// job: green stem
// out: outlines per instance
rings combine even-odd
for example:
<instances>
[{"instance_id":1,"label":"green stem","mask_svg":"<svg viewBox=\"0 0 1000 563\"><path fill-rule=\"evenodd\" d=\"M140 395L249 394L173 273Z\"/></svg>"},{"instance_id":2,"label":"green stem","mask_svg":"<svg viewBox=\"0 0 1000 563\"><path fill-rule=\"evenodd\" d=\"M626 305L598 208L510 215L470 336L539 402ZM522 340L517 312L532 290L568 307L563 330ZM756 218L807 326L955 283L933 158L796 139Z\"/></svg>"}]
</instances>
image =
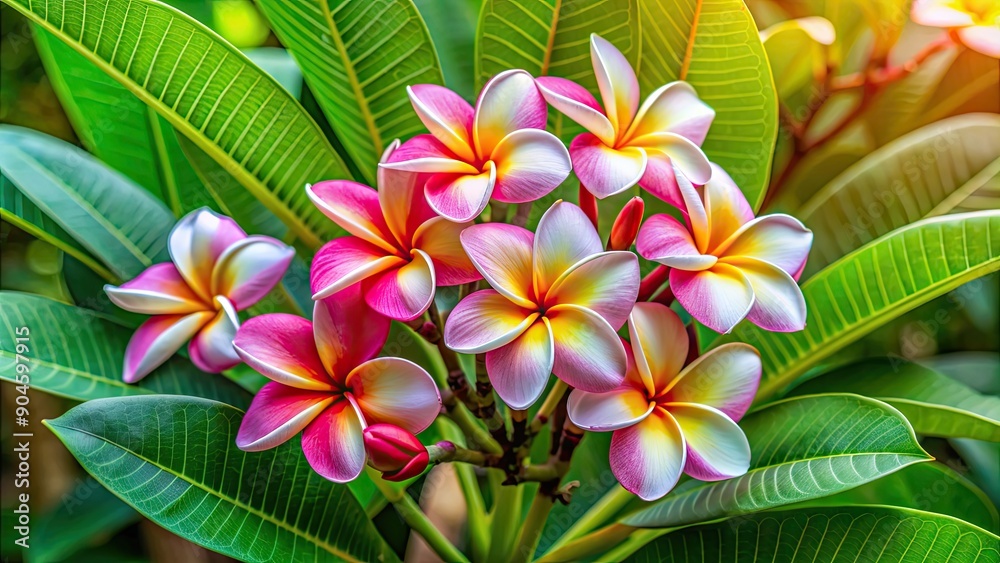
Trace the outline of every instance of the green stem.
<instances>
[{"instance_id":1,"label":"green stem","mask_svg":"<svg viewBox=\"0 0 1000 563\"><path fill-rule=\"evenodd\" d=\"M373 481L386 498L391 502L404 522L415 532L420 535L442 560L449 562L469 563L467 558L452 544L430 520L405 490L393 488L381 478L374 478Z\"/></svg>"},{"instance_id":2,"label":"green stem","mask_svg":"<svg viewBox=\"0 0 1000 563\"><path fill-rule=\"evenodd\" d=\"M605 553L602 558L608 561L623 561L649 542L669 532L673 531L673 529L666 528L664 529L645 529L637 530L630 535L627 539L615 548Z\"/></svg>"},{"instance_id":3,"label":"green stem","mask_svg":"<svg viewBox=\"0 0 1000 563\"><path fill-rule=\"evenodd\" d=\"M468 530L470 538L471 551L473 561L480 563L485 562L489 551L490 541L486 509L474 467L470 465L460 463L452 465L455 471L466 502ZM439 424L443 437L454 441L460 439L460 431L450 424Z\"/></svg>"},{"instance_id":4,"label":"green stem","mask_svg":"<svg viewBox=\"0 0 1000 563\"><path fill-rule=\"evenodd\" d=\"M552 551L534 563L550 563L570 561L579 561L603 553L616 546L630 536L636 529L632 527L616 523L584 536L556 550Z\"/></svg>"},{"instance_id":5,"label":"green stem","mask_svg":"<svg viewBox=\"0 0 1000 563\"><path fill-rule=\"evenodd\" d=\"M556 550L591 531L611 518L635 497L617 483L610 490L579 519L557 540L549 548L549 552Z\"/></svg>"},{"instance_id":6,"label":"green stem","mask_svg":"<svg viewBox=\"0 0 1000 563\"><path fill-rule=\"evenodd\" d=\"M469 446L475 448L479 448L491 454L502 454L502 448L478 422L467 408L462 403L451 405L446 405L451 419L460 427L467 438Z\"/></svg>"},{"instance_id":7,"label":"green stem","mask_svg":"<svg viewBox=\"0 0 1000 563\"><path fill-rule=\"evenodd\" d=\"M497 486L495 492L495 499L492 513L491 532L491 543L488 561L504 562L509 561L518 529L516 523L520 518L522 510L522 488L518 486ZM505 478L503 472L497 468L489 471L495 474L497 480L501 481Z\"/></svg>"},{"instance_id":8,"label":"green stem","mask_svg":"<svg viewBox=\"0 0 1000 563\"><path fill-rule=\"evenodd\" d=\"M547 518L554 504L554 499L540 488L533 501L521 530L516 548L510 559L511 563L526 563L532 560Z\"/></svg>"}]
</instances>

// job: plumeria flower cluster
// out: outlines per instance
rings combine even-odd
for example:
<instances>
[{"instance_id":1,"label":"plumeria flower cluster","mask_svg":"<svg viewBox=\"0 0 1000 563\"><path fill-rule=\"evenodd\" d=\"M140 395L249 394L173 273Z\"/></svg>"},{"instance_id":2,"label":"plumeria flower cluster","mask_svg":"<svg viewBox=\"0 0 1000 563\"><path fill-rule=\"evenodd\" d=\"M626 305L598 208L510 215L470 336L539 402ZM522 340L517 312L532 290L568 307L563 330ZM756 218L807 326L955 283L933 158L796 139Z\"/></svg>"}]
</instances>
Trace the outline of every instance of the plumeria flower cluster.
<instances>
[{"instance_id":1,"label":"plumeria flower cluster","mask_svg":"<svg viewBox=\"0 0 1000 563\"><path fill-rule=\"evenodd\" d=\"M250 452L274 447L299 434L306 459L319 474L338 483L358 478L366 463L390 480L406 480L441 461L462 461L503 468L516 483L526 460L513 451L525 445L525 411L541 398L554 375L553 394L566 392L566 414L564 432L613 431L610 462L623 487L648 501L666 495L684 473L701 480L726 479L748 471L750 448L737 423L753 401L761 374L761 361L753 347L733 342L700 354L679 316L668 305L673 299L699 323L724 334L745 319L771 331L801 331L808 316L798 283L813 237L801 223L787 215L756 216L733 179L701 151L715 114L686 82L674 82L653 90L641 105L638 79L625 57L608 41L592 35L590 50L601 102L581 86L563 78L533 77L521 69L502 72L488 82L473 106L452 91L431 84L408 87L410 102L429 132L391 145L380 159L376 188L345 180L327 180L305 187L311 201L348 234L324 244L311 262L312 320L286 314L259 315L240 325L237 312L256 302L279 281L294 252L276 240L246 235L230 220L203 210L181 220L170 239L171 263L157 265L107 294L122 307L155 316L137 331L125 359L126 382L148 374L190 338L190 359L207 372L223 371L242 361L271 380L256 395L241 425L236 445ZM520 207L511 224L502 212L483 215L488 206L527 205L553 192L573 171L595 200L639 186L677 210L644 219L644 200L634 196L622 209L605 244L597 230L595 214L561 199L547 208L532 232ZM417 437L443 410L463 401L505 453L490 455L446 443L425 447ZM380 356L392 321L405 323L436 345L450 371L445 394L424 368L401 358ZM546 128L549 105L587 129L566 146ZM477 355L477 398L471 399L458 354ZM494 389L520 427L507 436L492 399ZM461 286L459 302L446 312L436 294L440 286ZM643 279L638 255L659 265Z\"/></svg>"}]
</instances>

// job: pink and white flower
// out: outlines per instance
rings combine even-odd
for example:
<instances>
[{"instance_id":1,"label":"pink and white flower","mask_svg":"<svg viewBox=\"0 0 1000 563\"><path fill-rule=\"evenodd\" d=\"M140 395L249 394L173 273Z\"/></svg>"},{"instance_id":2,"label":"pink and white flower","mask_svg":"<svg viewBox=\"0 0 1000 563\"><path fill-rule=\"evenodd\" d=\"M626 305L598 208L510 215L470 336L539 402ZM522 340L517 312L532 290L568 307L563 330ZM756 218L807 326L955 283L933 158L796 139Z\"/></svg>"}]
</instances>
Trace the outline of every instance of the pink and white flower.
<instances>
[{"instance_id":1,"label":"pink and white flower","mask_svg":"<svg viewBox=\"0 0 1000 563\"><path fill-rule=\"evenodd\" d=\"M203 208L191 212L179 221L169 235L168 248L172 261L153 265L131 280L119 286L105 285L105 293L119 307L139 314L154 315L137 329L126 348L122 379L129 384L137 382L163 363L188 341L190 359L201 370L215 374L236 365L240 362L231 343L239 325L238 312L258 302L281 280L294 255L292 248L272 238L264 236L248 236L233 220Z\"/></svg>"},{"instance_id":2,"label":"pink and white flower","mask_svg":"<svg viewBox=\"0 0 1000 563\"><path fill-rule=\"evenodd\" d=\"M480 214L492 198L500 202L519 203L533 201L549 193L567 177L571 169L569 154L558 138L544 130L547 118L547 106L529 74L522 70L508 70L497 75L485 85L474 108L457 94L441 86L425 84L407 87L413 107L431 134L417 135L403 144L391 162L382 163L381 167L430 174L425 189L427 201L438 214L456 222L470 221Z\"/></svg>"},{"instance_id":3,"label":"pink and white flower","mask_svg":"<svg viewBox=\"0 0 1000 563\"><path fill-rule=\"evenodd\" d=\"M390 357L375 358L386 341L390 321L370 309L359 294L356 285L328 299L316 302L312 322L294 315L270 314L252 318L239 329L234 344L239 357L250 366L271 380L255 396L243 420L236 439L237 446L246 451L259 451L276 447L302 431L302 446L306 459L316 472L334 482L348 482L360 474L366 462L364 431L369 424L389 424L415 434L427 428L440 412L440 397L436 384L424 369L405 359Z\"/></svg>"},{"instance_id":4,"label":"pink and white flower","mask_svg":"<svg viewBox=\"0 0 1000 563\"><path fill-rule=\"evenodd\" d=\"M485 355L486 366L492 384L504 402L514 409L525 409L539 399L551 372L571 386L594 392L607 391L621 384L626 368L626 355L616 331L624 324L638 291L639 271L635 254L621 251L604 252L600 237L585 214L573 204L558 201L541 217L536 234L514 225L489 223L470 227L461 234L462 243L474 264L494 289L477 291L460 302L449 315L444 332L445 343L456 352Z\"/></svg>"},{"instance_id":5,"label":"pink and white flower","mask_svg":"<svg viewBox=\"0 0 1000 563\"><path fill-rule=\"evenodd\" d=\"M961 42L968 47L989 57L1000 58L1000 4L995 0L915 0L912 5L911 16L914 22L925 26L946 28L952 30Z\"/></svg>"},{"instance_id":6,"label":"pink and white flower","mask_svg":"<svg viewBox=\"0 0 1000 563\"><path fill-rule=\"evenodd\" d=\"M702 481L722 480L742 475L748 470L751 452L743 431L736 424L749 408L758 387L761 373L761 361L756 349L742 343L732 343L715 348L683 368L689 345L684 325L675 313L661 303L636 303L629 319L628 371L623 384L611 392L593 393L578 389L571 392L567 405L568 417L580 428L593 431L614 431L609 454L612 471L624 488L645 500L655 500L667 494L676 484L682 472Z\"/></svg>"},{"instance_id":7,"label":"pink and white flower","mask_svg":"<svg viewBox=\"0 0 1000 563\"><path fill-rule=\"evenodd\" d=\"M707 182L712 172L708 160L700 148L715 116L715 111L701 101L692 87L683 81L675 81L661 87L648 96L640 108L639 86L635 73L624 55L609 42L592 33L590 46L592 62L604 107L583 87L569 80L556 77L540 77L536 81L545 99L555 108L588 130L573 140L570 149L575 172L583 185L596 197L603 198L619 193L637 184L656 196L673 204L667 197L673 191L675 167L698 185Z\"/></svg>"},{"instance_id":8,"label":"pink and white flower","mask_svg":"<svg viewBox=\"0 0 1000 563\"><path fill-rule=\"evenodd\" d=\"M796 281L806 263L814 235L796 219L783 213L756 217L742 193L725 171L714 165L712 180L698 188L678 175L679 196L683 201L684 224L667 214L651 216L640 229L636 247L642 257L670 267L670 287L679 302L699 322L720 333L727 333L744 318L767 330L786 332L802 330L806 322L806 304Z\"/></svg>"},{"instance_id":9,"label":"pink and white flower","mask_svg":"<svg viewBox=\"0 0 1000 563\"><path fill-rule=\"evenodd\" d=\"M322 212L352 235L332 240L317 252L311 268L311 284L315 299L322 299L360 281L364 298L373 309L390 318L405 321L414 319L424 313L433 301L436 286L450 286L477 280L481 278L460 245L459 233L471 223L454 223L436 215L423 198L423 175L380 168L378 172L378 191L361 184L346 180L323 181L306 188L308 196ZM394 159L399 152L397 141L383 155L383 162Z\"/></svg>"}]
</instances>

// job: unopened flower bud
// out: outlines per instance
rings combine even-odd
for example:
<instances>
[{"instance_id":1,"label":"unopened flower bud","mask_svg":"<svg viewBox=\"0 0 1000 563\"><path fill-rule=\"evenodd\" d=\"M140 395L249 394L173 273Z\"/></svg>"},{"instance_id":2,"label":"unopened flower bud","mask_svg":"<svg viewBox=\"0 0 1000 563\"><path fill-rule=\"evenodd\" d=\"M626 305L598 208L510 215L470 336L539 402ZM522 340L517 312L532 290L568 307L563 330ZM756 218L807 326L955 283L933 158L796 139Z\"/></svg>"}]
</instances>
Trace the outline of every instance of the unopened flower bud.
<instances>
[{"instance_id":1,"label":"unopened flower bud","mask_svg":"<svg viewBox=\"0 0 1000 563\"><path fill-rule=\"evenodd\" d=\"M644 208L644 203L641 197L636 196L627 202L617 217L613 225L608 243L608 250L628 250L635 241L643 218Z\"/></svg>"},{"instance_id":2,"label":"unopened flower bud","mask_svg":"<svg viewBox=\"0 0 1000 563\"><path fill-rule=\"evenodd\" d=\"M395 425L383 423L378 423L368 426L364 431L364 441L369 460L369 465L382 473L383 478L389 481L402 481L417 476L428 466L429 456L426 449L413 434Z\"/></svg>"}]
</instances>

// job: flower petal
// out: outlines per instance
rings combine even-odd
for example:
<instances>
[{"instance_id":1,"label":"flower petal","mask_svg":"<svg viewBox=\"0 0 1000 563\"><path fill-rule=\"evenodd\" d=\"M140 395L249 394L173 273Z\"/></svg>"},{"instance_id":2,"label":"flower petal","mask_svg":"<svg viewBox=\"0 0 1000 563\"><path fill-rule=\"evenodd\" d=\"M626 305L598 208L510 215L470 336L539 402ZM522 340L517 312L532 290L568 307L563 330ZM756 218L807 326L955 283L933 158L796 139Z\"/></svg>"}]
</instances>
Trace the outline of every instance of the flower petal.
<instances>
[{"instance_id":1,"label":"flower petal","mask_svg":"<svg viewBox=\"0 0 1000 563\"><path fill-rule=\"evenodd\" d=\"M554 108L585 128L600 139L605 145L615 145L615 130L596 100L587 89L567 79L557 77L543 76L536 79L536 83L543 96Z\"/></svg>"},{"instance_id":2,"label":"flower petal","mask_svg":"<svg viewBox=\"0 0 1000 563\"><path fill-rule=\"evenodd\" d=\"M241 240L230 246L217 260L212 276L212 287L213 295L226 296L237 310L243 310L261 300L280 282L295 255L294 249L270 237L255 235Z\"/></svg>"},{"instance_id":3,"label":"flower petal","mask_svg":"<svg viewBox=\"0 0 1000 563\"><path fill-rule=\"evenodd\" d=\"M995 22L991 25L981 25L966 27L958 30L957 33L962 43L971 49L987 56L994 58L1000 58L1000 28Z\"/></svg>"},{"instance_id":4,"label":"flower petal","mask_svg":"<svg viewBox=\"0 0 1000 563\"><path fill-rule=\"evenodd\" d=\"M459 302L448 316L444 332L444 340L448 347L461 353L476 354L493 350L511 342L527 329L539 317L535 311L518 306L496 291L487 289L473 293Z\"/></svg>"},{"instance_id":5,"label":"flower petal","mask_svg":"<svg viewBox=\"0 0 1000 563\"><path fill-rule=\"evenodd\" d=\"M331 393L305 390L289 387L277 382L269 382L262 387L255 396L242 421L236 439L237 445L241 450L255 452L277 447L299 433L336 399L337 395Z\"/></svg>"},{"instance_id":6,"label":"flower petal","mask_svg":"<svg viewBox=\"0 0 1000 563\"><path fill-rule=\"evenodd\" d=\"M436 213L455 222L468 222L473 220L484 210L490 199L496 183L496 168L494 163L489 161L485 172L468 174L435 174L430 177L425 187L426 200Z\"/></svg>"},{"instance_id":7,"label":"flower petal","mask_svg":"<svg viewBox=\"0 0 1000 563\"><path fill-rule=\"evenodd\" d=\"M473 137L477 155L482 159L487 159L503 138L515 131L528 128L545 129L547 117L547 105L530 74L522 70L513 69L502 72L493 77L484 87L476 104L473 128Z\"/></svg>"},{"instance_id":8,"label":"flower petal","mask_svg":"<svg viewBox=\"0 0 1000 563\"><path fill-rule=\"evenodd\" d=\"M547 320L542 317L510 343L487 352L485 358L487 371L494 388L502 400L510 407L517 410L524 410L534 404L544 391L553 368L554 358L554 345L552 333Z\"/></svg>"},{"instance_id":9,"label":"flower petal","mask_svg":"<svg viewBox=\"0 0 1000 563\"><path fill-rule=\"evenodd\" d=\"M678 191L684 204L681 210L698 251L704 254L714 254L708 246L711 237L709 217L701 194L686 176L674 167L674 176L677 183Z\"/></svg>"},{"instance_id":10,"label":"flower petal","mask_svg":"<svg viewBox=\"0 0 1000 563\"><path fill-rule=\"evenodd\" d=\"M211 302L211 275L217 259L230 245L248 236L231 218L219 215L204 207L186 214L174 227L169 236L168 249L172 260L180 273L194 292L207 302Z\"/></svg>"},{"instance_id":11,"label":"flower petal","mask_svg":"<svg viewBox=\"0 0 1000 563\"><path fill-rule=\"evenodd\" d=\"M637 368L650 396L655 396L666 388L683 367L689 349L689 339L682 321L669 307L658 303L642 302L634 304L628 323L631 346Z\"/></svg>"},{"instance_id":12,"label":"flower petal","mask_svg":"<svg viewBox=\"0 0 1000 563\"><path fill-rule=\"evenodd\" d=\"M331 180L317 183L306 187L306 192L311 201L329 218L349 233L391 253L396 251L396 247L391 243L394 239L382 213L377 192L370 187L348 180Z\"/></svg>"},{"instance_id":13,"label":"flower petal","mask_svg":"<svg viewBox=\"0 0 1000 563\"><path fill-rule=\"evenodd\" d=\"M911 10L911 17L915 23L932 27L957 27L968 26L974 23L972 15L955 7L959 3L944 2L940 0L914 0Z\"/></svg>"},{"instance_id":14,"label":"flower petal","mask_svg":"<svg viewBox=\"0 0 1000 563\"><path fill-rule=\"evenodd\" d=\"M644 189L661 200L683 211L685 207L678 185L673 164L667 155L657 150L648 150L646 168L638 184Z\"/></svg>"},{"instance_id":15,"label":"flower petal","mask_svg":"<svg viewBox=\"0 0 1000 563\"><path fill-rule=\"evenodd\" d=\"M368 424L383 423L392 424L415 434L429 427L440 412L441 400L435 381L423 368L407 360L393 357L385 357L367 361L355 368L348 377L346 383L352 389L358 405Z\"/></svg>"},{"instance_id":16,"label":"flower petal","mask_svg":"<svg viewBox=\"0 0 1000 563\"><path fill-rule=\"evenodd\" d=\"M350 399L340 400L326 409L305 428L302 438L302 449L309 464L315 471L328 480L340 483L348 482L359 476L364 468L366 457L363 434L364 422L357 407Z\"/></svg>"},{"instance_id":17,"label":"flower petal","mask_svg":"<svg viewBox=\"0 0 1000 563\"><path fill-rule=\"evenodd\" d=\"M668 493L676 484L686 464L686 445L680 428L671 415L658 407L638 424L615 431L612 438L609 457L613 473L625 489L648 501L659 499Z\"/></svg>"},{"instance_id":18,"label":"flower petal","mask_svg":"<svg viewBox=\"0 0 1000 563\"><path fill-rule=\"evenodd\" d=\"M640 280L639 265L634 253L627 251L609 251L588 257L569 268L551 287L546 295L546 306L568 303L585 307L599 314L614 328L620 328L627 319L637 296Z\"/></svg>"},{"instance_id":19,"label":"flower petal","mask_svg":"<svg viewBox=\"0 0 1000 563\"><path fill-rule=\"evenodd\" d=\"M340 382L344 382L353 369L377 355L384 345L388 336L390 325L389 319L373 311L361 297L360 287L354 285L328 298L314 303L313 328L315 347L326 373L333 375Z\"/></svg>"},{"instance_id":20,"label":"flower petal","mask_svg":"<svg viewBox=\"0 0 1000 563\"><path fill-rule=\"evenodd\" d=\"M690 271L697 271L710 268L718 261L714 255L701 254L698 250L688 228L671 216L664 214L658 214L647 219L640 229L636 244L636 250L645 259L658 262L672 268Z\"/></svg>"},{"instance_id":21,"label":"flower petal","mask_svg":"<svg viewBox=\"0 0 1000 563\"><path fill-rule=\"evenodd\" d=\"M747 223L720 245L714 252L722 261L727 262L737 258L753 258L767 262L791 274L797 272L807 260L814 235L798 220L790 216L782 214L773 214L759 217Z\"/></svg>"},{"instance_id":22,"label":"flower petal","mask_svg":"<svg viewBox=\"0 0 1000 563\"><path fill-rule=\"evenodd\" d=\"M750 406L759 385L762 369L762 363L758 352L753 347L743 343L728 343L713 349L696 359L669 383L665 389L665 401L705 405L719 410L734 421L739 421Z\"/></svg>"},{"instance_id":23,"label":"flower petal","mask_svg":"<svg viewBox=\"0 0 1000 563\"><path fill-rule=\"evenodd\" d=\"M380 168L413 172L475 174L479 172L475 167L463 160L432 135L422 134L413 137L401 145L393 154L389 161L380 163Z\"/></svg>"},{"instance_id":24,"label":"flower petal","mask_svg":"<svg viewBox=\"0 0 1000 563\"><path fill-rule=\"evenodd\" d=\"M436 284L434 268L430 257L423 251L416 249L411 251L412 257L410 262L398 268L388 270L363 282L366 302L376 311L392 319L403 321L409 321L423 314L429 308L434 297Z\"/></svg>"},{"instance_id":25,"label":"flower petal","mask_svg":"<svg viewBox=\"0 0 1000 563\"><path fill-rule=\"evenodd\" d=\"M209 311L201 311L184 315L159 315L151 317L138 327L126 347L123 372L123 380L127 383L135 383L147 375L166 361L186 342L192 338L205 324L214 317L214 313Z\"/></svg>"},{"instance_id":26,"label":"flower petal","mask_svg":"<svg viewBox=\"0 0 1000 563\"><path fill-rule=\"evenodd\" d=\"M545 314L550 323L555 345L555 357L553 373L571 386L590 392L599 393L611 391L622 384L627 370L627 359L624 347L614 328L598 314L583 307L563 304L550 308Z\"/></svg>"},{"instance_id":27,"label":"flower petal","mask_svg":"<svg viewBox=\"0 0 1000 563\"><path fill-rule=\"evenodd\" d=\"M682 81L675 81L662 86L649 95L643 103L626 135L626 139L634 139L654 133L673 133L681 136L700 146L704 141L715 115L715 111L701 100L691 85Z\"/></svg>"},{"instance_id":28,"label":"flower petal","mask_svg":"<svg viewBox=\"0 0 1000 563\"><path fill-rule=\"evenodd\" d=\"M753 211L742 192L728 174L719 166L712 163L712 179L702 187L704 203L709 220L710 239L707 245L709 249L715 249L746 223L754 219Z\"/></svg>"},{"instance_id":29,"label":"flower petal","mask_svg":"<svg viewBox=\"0 0 1000 563\"><path fill-rule=\"evenodd\" d=\"M689 314L706 326L720 333L727 333L748 314L753 304L754 296L752 287L744 274L738 269L729 265L720 263L707 270L692 272L676 269L670 271L670 285L676 298Z\"/></svg>"},{"instance_id":30,"label":"flower petal","mask_svg":"<svg viewBox=\"0 0 1000 563\"><path fill-rule=\"evenodd\" d=\"M747 316L748 320L769 331L782 332L793 332L805 329L807 310L803 295L795 280L786 272L766 262L749 258L740 258L729 263L740 269L749 281L755 296L753 305Z\"/></svg>"},{"instance_id":31,"label":"flower petal","mask_svg":"<svg viewBox=\"0 0 1000 563\"><path fill-rule=\"evenodd\" d=\"M215 299L220 305L220 309L212 320L207 323L192 339L188 348L191 361L201 370L210 373L218 373L235 366L241 362L233 346L233 341L239 327L239 320L235 306L224 297L220 296Z\"/></svg>"},{"instance_id":32,"label":"flower petal","mask_svg":"<svg viewBox=\"0 0 1000 563\"><path fill-rule=\"evenodd\" d=\"M533 280L535 295L542 298L557 279L572 266L586 258L604 251L601 239L593 225L584 212L574 204L558 200L543 215L538 224L532 250L534 275Z\"/></svg>"},{"instance_id":33,"label":"flower petal","mask_svg":"<svg viewBox=\"0 0 1000 563\"><path fill-rule=\"evenodd\" d=\"M463 160L471 161L476 159L472 147L471 131L474 114L472 106L456 93L444 87L431 84L419 84L407 87L408 95L415 111L428 130L440 141Z\"/></svg>"},{"instance_id":34,"label":"flower petal","mask_svg":"<svg viewBox=\"0 0 1000 563\"><path fill-rule=\"evenodd\" d=\"M642 147L650 152L657 151L670 158L672 164L694 183L701 185L709 181L712 174L712 170L709 160L702 150L693 142L680 135L672 133L651 133L630 141L630 145L634 147Z\"/></svg>"},{"instance_id":35,"label":"flower petal","mask_svg":"<svg viewBox=\"0 0 1000 563\"><path fill-rule=\"evenodd\" d=\"M511 203L521 203L533 201L546 195L561 184L568 176L572 167L569 153L561 141L556 137L546 131L535 129L523 129L510 133L497 144L490 157L496 166L496 184L493 197L499 201Z\"/></svg>"},{"instance_id":36,"label":"flower petal","mask_svg":"<svg viewBox=\"0 0 1000 563\"><path fill-rule=\"evenodd\" d=\"M701 481L717 481L743 475L748 470L751 456L750 448L744 432L723 413L710 407L685 403L669 403L667 408L680 427L684 437L687 450L685 472L689 475Z\"/></svg>"},{"instance_id":37,"label":"flower petal","mask_svg":"<svg viewBox=\"0 0 1000 563\"><path fill-rule=\"evenodd\" d=\"M417 228L427 220L436 217L436 213L430 208L425 198L424 192L427 176L423 174L390 169L380 165L377 174L379 204L388 228L402 247L409 245ZM380 164L396 161L399 150L399 140L392 142L381 157Z\"/></svg>"},{"instance_id":38,"label":"flower petal","mask_svg":"<svg viewBox=\"0 0 1000 563\"><path fill-rule=\"evenodd\" d=\"M512 225L492 223L471 226L462 231L460 237L462 245L474 265L490 285L502 295L521 306L531 308L536 306L532 278L532 254L535 235L526 229Z\"/></svg>"},{"instance_id":39,"label":"flower petal","mask_svg":"<svg viewBox=\"0 0 1000 563\"><path fill-rule=\"evenodd\" d=\"M655 406L641 391L630 386L623 386L605 393L590 393L576 389L571 392L567 405L567 413L573 424L586 430L595 431L611 431L631 426L643 420L651 413Z\"/></svg>"},{"instance_id":40,"label":"flower petal","mask_svg":"<svg viewBox=\"0 0 1000 563\"><path fill-rule=\"evenodd\" d=\"M569 149L574 169L581 183L596 197L603 198L619 193L633 186L643 177L647 162L647 156L644 150L634 147L625 147L619 150L605 144L593 134L583 133L574 138Z\"/></svg>"},{"instance_id":41,"label":"flower petal","mask_svg":"<svg viewBox=\"0 0 1000 563\"><path fill-rule=\"evenodd\" d=\"M383 250L355 237L342 237L328 242L314 256L310 274L313 299L322 299L340 291L366 278L393 268L398 268L407 262L397 255L387 255Z\"/></svg>"},{"instance_id":42,"label":"flower petal","mask_svg":"<svg viewBox=\"0 0 1000 563\"><path fill-rule=\"evenodd\" d=\"M233 345L238 355L247 365L268 378L283 385L306 390L331 390L333 383L324 367L316 348L313 323L304 318L288 314L276 313L252 317L240 326L236 334Z\"/></svg>"},{"instance_id":43,"label":"flower petal","mask_svg":"<svg viewBox=\"0 0 1000 563\"><path fill-rule=\"evenodd\" d=\"M634 118L639 105L640 95L639 85L631 65L621 52L612 44L596 34L591 34L591 56L594 70L606 115L619 137L628 129Z\"/></svg>"},{"instance_id":44,"label":"flower petal","mask_svg":"<svg viewBox=\"0 0 1000 563\"><path fill-rule=\"evenodd\" d=\"M448 286L466 283L478 280L482 278L463 248L461 242L460 235L472 223L456 223L441 217L435 217L425 222L418 228L413 237L413 247L426 253L432 259L437 283L440 286Z\"/></svg>"},{"instance_id":45,"label":"flower petal","mask_svg":"<svg viewBox=\"0 0 1000 563\"><path fill-rule=\"evenodd\" d=\"M120 286L105 285L104 289L110 300L123 309L137 313L149 315L193 313L208 308L205 302L190 288L173 263L168 262L150 266L136 277Z\"/></svg>"}]
</instances>

